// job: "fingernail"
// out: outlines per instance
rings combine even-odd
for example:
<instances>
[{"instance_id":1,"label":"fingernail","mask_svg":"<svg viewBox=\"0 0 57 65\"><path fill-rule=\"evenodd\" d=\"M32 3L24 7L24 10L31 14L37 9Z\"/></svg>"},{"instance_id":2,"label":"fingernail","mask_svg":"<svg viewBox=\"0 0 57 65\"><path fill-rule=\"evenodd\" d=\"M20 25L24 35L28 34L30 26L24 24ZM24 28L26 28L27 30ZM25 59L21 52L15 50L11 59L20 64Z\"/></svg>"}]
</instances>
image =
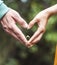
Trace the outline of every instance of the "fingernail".
<instances>
[{"instance_id":1,"label":"fingernail","mask_svg":"<svg viewBox=\"0 0 57 65\"><path fill-rule=\"evenodd\" d=\"M28 45L28 48L30 48L34 45Z\"/></svg>"},{"instance_id":2,"label":"fingernail","mask_svg":"<svg viewBox=\"0 0 57 65\"><path fill-rule=\"evenodd\" d=\"M34 45L28 42L27 45L28 48L30 48Z\"/></svg>"}]
</instances>

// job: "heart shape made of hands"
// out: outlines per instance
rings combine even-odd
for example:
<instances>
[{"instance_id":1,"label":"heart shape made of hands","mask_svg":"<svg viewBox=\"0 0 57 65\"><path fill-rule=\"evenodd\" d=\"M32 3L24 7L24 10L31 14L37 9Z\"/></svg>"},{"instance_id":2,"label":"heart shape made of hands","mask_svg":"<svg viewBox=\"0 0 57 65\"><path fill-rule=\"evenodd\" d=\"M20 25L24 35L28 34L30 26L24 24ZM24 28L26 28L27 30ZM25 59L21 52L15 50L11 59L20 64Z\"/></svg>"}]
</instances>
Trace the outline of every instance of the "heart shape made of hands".
<instances>
[{"instance_id":1,"label":"heart shape made of hands","mask_svg":"<svg viewBox=\"0 0 57 65\"><path fill-rule=\"evenodd\" d=\"M23 43L28 47L32 47L36 42L40 41L41 38L44 32L44 30L43 26L39 26L39 22L37 22L33 21L33 20L28 24L27 29L27 30L31 29L35 24L36 22L37 24L38 27L36 31L28 41L25 36L21 30L20 29L21 33L20 31L21 34L19 35L22 35L22 39L21 40L27 41ZM28 38L31 36L27 35Z\"/></svg>"},{"instance_id":2,"label":"heart shape made of hands","mask_svg":"<svg viewBox=\"0 0 57 65\"><path fill-rule=\"evenodd\" d=\"M31 47L32 46L41 39L42 36L45 31L45 25L46 27L48 16L47 18L44 14L46 13L43 11L39 13L39 14L35 16L33 20L28 24L25 22L27 21L24 21L22 17L20 15L19 16L17 12L11 9L10 9L6 15L2 18L1 23L3 27L4 30L11 35L17 39L28 47ZM37 29L30 39L28 41L25 36L21 30L22 29L20 29L16 26L16 22L20 24L21 26L25 28L26 27L27 27L27 30L31 29L35 24L36 23L38 28ZM25 24L26 24L28 25L26 26ZM11 14L10 15L10 13L11 13Z\"/></svg>"},{"instance_id":3,"label":"heart shape made of hands","mask_svg":"<svg viewBox=\"0 0 57 65\"><path fill-rule=\"evenodd\" d=\"M31 23L27 24L25 20L23 20L23 18L15 11L11 9L10 9L8 13L3 17L1 23L3 27L4 30L11 35L17 39L28 47L31 47L32 46L41 39L42 36L45 31L46 20L47 18L44 14L44 12L42 12L35 16L33 20L29 22ZM18 28L15 23L16 23L17 20L17 24L18 23L23 27L25 28L26 26L28 31L30 28L31 30L32 26L33 28L36 22L38 28L37 29L30 39L28 41L25 36L21 30L21 29ZM27 25L28 26L25 25L26 23ZM10 13L11 13L11 14L10 15ZM43 15L44 15L44 16L43 17Z\"/></svg>"}]
</instances>

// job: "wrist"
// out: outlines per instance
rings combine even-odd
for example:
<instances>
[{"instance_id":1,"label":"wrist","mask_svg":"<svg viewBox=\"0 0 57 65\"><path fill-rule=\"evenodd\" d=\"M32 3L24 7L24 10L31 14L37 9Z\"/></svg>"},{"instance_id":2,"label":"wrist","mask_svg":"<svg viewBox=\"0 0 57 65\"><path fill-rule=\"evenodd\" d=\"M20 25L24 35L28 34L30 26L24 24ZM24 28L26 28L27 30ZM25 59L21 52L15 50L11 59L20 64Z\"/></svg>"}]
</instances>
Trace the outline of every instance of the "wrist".
<instances>
[{"instance_id":1,"label":"wrist","mask_svg":"<svg viewBox=\"0 0 57 65\"><path fill-rule=\"evenodd\" d=\"M9 9L6 5L2 2L0 6L0 19L6 14Z\"/></svg>"},{"instance_id":2,"label":"wrist","mask_svg":"<svg viewBox=\"0 0 57 65\"><path fill-rule=\"evenodd\" d=\"M48 18L53 15L56 14L57 14L57 4L53 6L46 9L45 10L46 13Z\"/></svg>"}]
</instances>

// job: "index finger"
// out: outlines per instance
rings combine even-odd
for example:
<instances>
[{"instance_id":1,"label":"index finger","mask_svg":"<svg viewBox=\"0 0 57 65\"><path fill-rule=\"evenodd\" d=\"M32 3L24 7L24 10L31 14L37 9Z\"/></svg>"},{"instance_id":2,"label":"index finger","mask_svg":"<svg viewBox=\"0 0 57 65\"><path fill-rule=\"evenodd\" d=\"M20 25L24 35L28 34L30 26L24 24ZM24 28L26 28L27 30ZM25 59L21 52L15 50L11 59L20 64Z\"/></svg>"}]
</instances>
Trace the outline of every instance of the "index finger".
<instances>
[{"instance_id":1,"label":"index finger","mask_svg":"<svg viewBox=\"0 0 57 65\"><path fill-rule=\"evenodd\" d=\"M35 39L41 34L44 32L44 28L41 27L40 26L34 34L29 41L30 44L33 40L34 42L34 38Z\"/></svg>"},{"instance_id":2,"label":"index finger","mask_svg":"<svg viewBox=\"0 0 57 65\"><path fill-rule=\"evenodd\" d=\"M28 26L27 22L17 13L14 17L13 15L14 20L20 25L24 28L27 28Z\"/></svg>"},{"instance_id":3,"label":"index finger","mask_svg":"<svg viewBox=\"0 0 57 65\"><path fill-rule=\"evenodd\" d=\"M32 47L35 43L39 42L43 35L43 33L41 33L37 38L30 43L28 41L28 48Z\"/></svg>"}]
</instances>

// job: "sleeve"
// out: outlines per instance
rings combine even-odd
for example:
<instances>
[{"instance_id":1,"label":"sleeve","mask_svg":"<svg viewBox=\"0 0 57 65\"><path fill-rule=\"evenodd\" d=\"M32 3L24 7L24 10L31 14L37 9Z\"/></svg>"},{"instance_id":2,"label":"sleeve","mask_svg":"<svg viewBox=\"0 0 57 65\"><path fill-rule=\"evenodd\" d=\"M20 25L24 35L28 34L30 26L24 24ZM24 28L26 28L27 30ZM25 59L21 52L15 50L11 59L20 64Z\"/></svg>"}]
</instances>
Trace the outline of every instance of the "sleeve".
<instances>
[{"instance_id":1,"label":"sleeve","mask_svg":"<svg viewBox=\"0 0 57 65\"><path fill-rule=\"evenodd\" d=\"M0 0L0 19L6 14L9 9L3 2L4 1Z\"/></svg>"}]
</instances>

